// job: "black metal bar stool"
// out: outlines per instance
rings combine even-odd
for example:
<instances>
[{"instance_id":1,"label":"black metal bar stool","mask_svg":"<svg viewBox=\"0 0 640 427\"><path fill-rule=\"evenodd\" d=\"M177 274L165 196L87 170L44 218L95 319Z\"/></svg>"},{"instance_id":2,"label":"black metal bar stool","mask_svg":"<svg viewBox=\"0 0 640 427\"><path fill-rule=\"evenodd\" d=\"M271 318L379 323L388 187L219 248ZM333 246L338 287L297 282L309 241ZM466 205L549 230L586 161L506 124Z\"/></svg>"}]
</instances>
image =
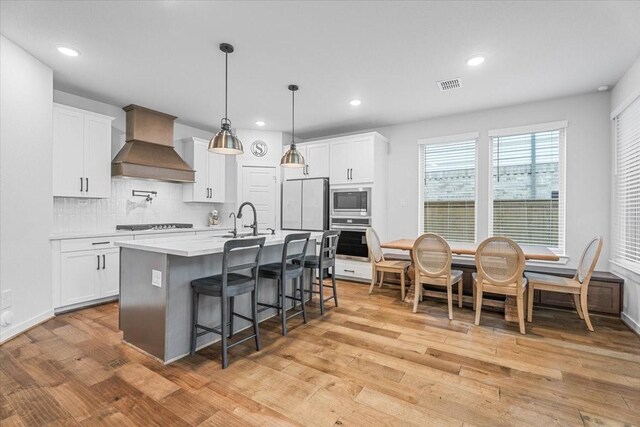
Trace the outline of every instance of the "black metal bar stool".
<instances>
[{"instance_id":1,"label":"black metal bar stool","mask_svg":"<svg viewBox=\"0 0 640 427\"><path fill-rule=\"evenodd\" d=\"M332 299L336 307L338 306L337 292L335 276L335 262L336 250L340 234L340 230L330 230L323 233L321 240L319 255L307 256L304 261L304 268L310 270L311 276L308 290L304 291L310 295L309 301L315 293L320 295L320 307L321 315L324 315L324 303ZM324 284L324 272L330 268L332 268L331 274L332 284L328 285ZM332 288L333 292L331 296L324 298L323 289L326 287ZM319 282L314 282L316 277L315 272L316 268L318 271ZM318 285L318 290L314 290L314 285Z\"/></svg>"},{"instance_id":2,"label":"black metal bar stool","mask_svg":"<svg viewBox=\"0 0 640 427\"><path fill-rule=\"evenodd\" d=\"M195 355L197 338L208 333L215 333L221 335L222 347L222 367L226 368L228 364L228 349L255 337L256 350L260 351L260 345L257 310L257 297L256 297L260 258L265 241L265 237L226 241L224 247L222 269L221 274L198 279L192 281L192 310L191 355ZM213 328L198 324L198 316L199 298L201 294L221 298L221 323L219 327ZM231 344L226 341L233 336L233 322L234 316L252 322L253 326L253 334ZM234 297L251 292L251 302L252 318L234 312ZM255 251L255 258L252 262L230 265L230 256L235 257L241 254L247 255ZM240 274L235 271L251 270L251 274ZM198 332L198 328L204 331Z\"/></svg>"},{"instance_id":3,"label":"black metal bar stool","mask_svg":"<svg viewBox=\"0 0 640 427\"><path fill-rule=\"evenodd\" d=\"M285 236L281 262L262 265L259 272L259 277L277 281L278 299L279 301L275 304L271 304L258 302L264 309L273 308L277 309L282 321L282 332L283 336L287 336L287 330L286 321L291 318L302 313L304 323L307 323L306 310L303 303L303 286L304 264L308 245L310 237L310 233L296 233ZM296 302L301 302L302 310L287 317L285 302L288 298ZM289 279L294 280L294 286L293 295L286 295L286 284ZM303 246L301 253L295 247ZM297 297L298 292L300 293L300 297Z\"/></svg>"}]
</instances>

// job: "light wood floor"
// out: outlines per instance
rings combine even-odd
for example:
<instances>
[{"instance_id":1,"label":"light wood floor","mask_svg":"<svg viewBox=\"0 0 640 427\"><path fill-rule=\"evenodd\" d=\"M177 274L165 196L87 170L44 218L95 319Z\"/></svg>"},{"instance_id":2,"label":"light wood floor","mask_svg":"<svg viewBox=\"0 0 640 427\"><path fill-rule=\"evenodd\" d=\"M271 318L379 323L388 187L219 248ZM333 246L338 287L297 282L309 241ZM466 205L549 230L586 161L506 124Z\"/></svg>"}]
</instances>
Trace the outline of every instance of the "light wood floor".
<instances>
[{"instance_id":1,"label":"light wood floor","mask_svg":"<svg viewBox=\"0 0 640 427\"><path fill-rule=\"evenodd\" d=\"M387 288L367 296L367 286L339 282L340 308L331 307L322 319L313 304L311 321L303 327L301 317L292 320L289 337L281 337L276 321L262 323L263 350L256 354L249 344L231 349L231 365L224 371L220 367L218 344L200 351L197 356L164 366L122 343L117 324L117 304L110 304L59 316L0 347L0 424L4 427L15 425L163 425L414 425L640 425L640 340L619 319L593 316L596 333L589 333L575 313L537 309L524 337L518 333L516 324L506 324L501 313L484 312L480 327L473 326L472 310L454 308L454 321L448 322L445 302L422 303L417 314L399 300L399 289Z\"/></svg>"}]
</instances>

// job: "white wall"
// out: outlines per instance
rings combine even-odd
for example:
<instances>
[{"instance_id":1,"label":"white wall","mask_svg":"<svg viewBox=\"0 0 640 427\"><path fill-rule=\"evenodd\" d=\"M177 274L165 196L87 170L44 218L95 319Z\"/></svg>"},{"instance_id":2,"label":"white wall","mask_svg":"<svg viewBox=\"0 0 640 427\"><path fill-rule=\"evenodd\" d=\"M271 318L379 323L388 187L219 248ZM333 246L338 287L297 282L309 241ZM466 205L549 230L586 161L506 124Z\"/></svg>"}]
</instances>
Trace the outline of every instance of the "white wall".
<instances>
[{"instance_id":1,"label":"white wall","mask_svg":"<svg viewBox=\"0 0 640 427\"><path fill-rule=\"evenodd\" d=\"M640 274L634 272L620 266L612 262L611 265L611 271L619 275L625 279L622 319L633 329L640 335ZM619 81L612 90L611 107L611 113L612 117L618 114L635 99L640 96L640 57L635 62ZM612 220L611 229L611 235L615 236L614 223ZM612 178L615 171L613 158L611 162ZM611 151L613 152L616 137L612 138ZM612 192L616 189L612 184ZM616 214L614 213L612 205L612 215Z\"/></svg>"},{"instance_id":2,"label":"white wall","mask_svg":"<svg viewBox=\"0 0 640 427\"><path fill-rule=\"evenodd\" d=\"M52 218L51 158L52 154L52 95L53 77L52 70L3 36L0 36L0 204L0 289L2 293L2 313L6 318L9 312L13 313L12 324L0 327L0 343L5 340L52 316L51 261L51 251L48 236L51 230Z\"/></svg>"},{"instance_id":3,"label":"white wall","mask_svg":"<svg viewBox=\"0 0 640 427\"><path fill-rule=\"evenodd\" d=\"M567 135L566 192L566 254L569 258L567 267L575 267L584 248L590 239L597 235L602 235L606 243L597 269L608 270L610 235L610 137L609 119L610 95L606 92L557 99L475 112L374 129L390 139L388 175L388 238L393 239L416 235L418 231L418 157L417 139L458 134L469 132L480 132L478 143L478 240L488 237L488 190L490 150L490 140L487 134L488 130L564 120L568 121Z\"/></svg>"}]
</instances>

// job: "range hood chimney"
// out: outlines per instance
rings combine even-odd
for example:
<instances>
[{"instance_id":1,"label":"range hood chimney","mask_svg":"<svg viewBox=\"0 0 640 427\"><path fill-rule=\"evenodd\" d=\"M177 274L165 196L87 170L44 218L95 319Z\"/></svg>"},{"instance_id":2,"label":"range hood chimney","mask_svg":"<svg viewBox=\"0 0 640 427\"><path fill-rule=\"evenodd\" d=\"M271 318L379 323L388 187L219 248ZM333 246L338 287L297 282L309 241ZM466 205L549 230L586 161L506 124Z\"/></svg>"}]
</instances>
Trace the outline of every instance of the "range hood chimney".
<instances>
[{"instance_id":1,"label":"range hood chimney","mask_svg":"<svg viewBox=\"0 0 640 427\"><path fill-rule=\"evenodd\" d=\"M113 160L112 165L112 176L151 179L175 182L195 182L195 171L177 154L173 147L174 123L176 117L135 105L130 105L123 108L126 113L126 143Z\"/></svg>"}]
</instances>

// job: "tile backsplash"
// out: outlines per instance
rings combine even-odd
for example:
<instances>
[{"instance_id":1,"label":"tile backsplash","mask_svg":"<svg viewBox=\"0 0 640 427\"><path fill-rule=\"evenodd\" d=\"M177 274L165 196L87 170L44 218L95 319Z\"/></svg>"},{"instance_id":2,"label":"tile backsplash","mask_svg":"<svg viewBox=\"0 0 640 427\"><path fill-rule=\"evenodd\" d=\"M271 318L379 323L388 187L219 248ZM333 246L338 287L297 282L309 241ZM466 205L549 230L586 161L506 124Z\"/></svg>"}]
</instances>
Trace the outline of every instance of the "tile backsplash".
<instances>
[{"instance_id":1,"label":"tile backsplash","mask_svg":"<svg viewBox=\"0 0 640 427\"><path fill-rule=\"evenodd\" d=\"M229 213L235 209L235 203L223 203L219 204L205 203L183 203L182 184L147 180L113 178L112 183L111 198L107 199L64 198L58 197L54 198L53 215L54 233L71 232L85 232L114 230L117 224L164 223L170 222L183 223L191 223L196 227L208 225L209 212L214 209L218 210L222 225L226 225ZM144 197L132 197L132 190L157 191L152 202L147 202Z\"/></svg>"}]
</instances>

